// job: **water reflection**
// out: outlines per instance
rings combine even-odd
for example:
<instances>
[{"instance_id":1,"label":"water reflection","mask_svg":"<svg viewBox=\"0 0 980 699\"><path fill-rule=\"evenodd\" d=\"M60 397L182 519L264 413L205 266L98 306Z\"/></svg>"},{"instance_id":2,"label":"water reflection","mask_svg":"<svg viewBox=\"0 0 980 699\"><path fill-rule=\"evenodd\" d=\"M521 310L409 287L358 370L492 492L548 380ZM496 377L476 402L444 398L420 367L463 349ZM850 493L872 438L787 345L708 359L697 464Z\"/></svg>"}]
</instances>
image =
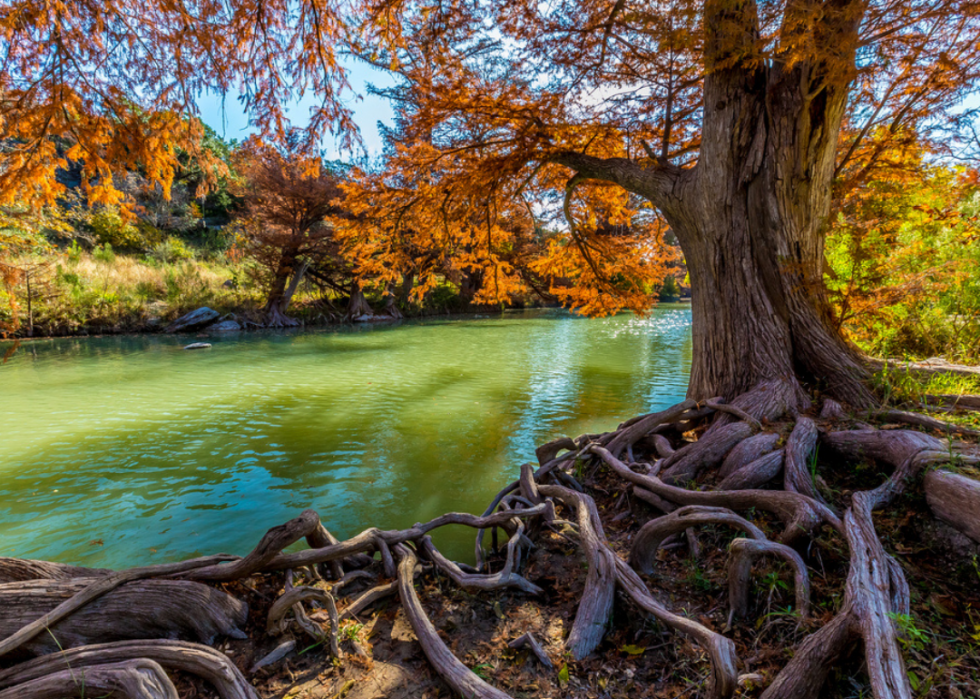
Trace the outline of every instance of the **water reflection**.
<instances>
[{"instance_id":1,"label":"water reflection","mask_svg":"<svg viewBox=\"0 0 980 699\"><path fill-rule=\"evenodd\" d=\"M557 312L509 313L489 319L444 319L382 327L211 338L212 351L182 352L186 337L116 337L23 343L0 371L0 554L112 566L159 562L214 551L245 553L267 528L313 506L337 536L350 536L366 526L403 527L450 510L481 511L490 497L517 474L520 462L533 459L535 446L556 436L606 430L632 414L668 406L684 397L690 362L690 310L682 306L661 306L645 319L626 315L592 321ZM453 530L438 542L464 561L472 555L469 534Z\"/></svg>"}]
</instances>

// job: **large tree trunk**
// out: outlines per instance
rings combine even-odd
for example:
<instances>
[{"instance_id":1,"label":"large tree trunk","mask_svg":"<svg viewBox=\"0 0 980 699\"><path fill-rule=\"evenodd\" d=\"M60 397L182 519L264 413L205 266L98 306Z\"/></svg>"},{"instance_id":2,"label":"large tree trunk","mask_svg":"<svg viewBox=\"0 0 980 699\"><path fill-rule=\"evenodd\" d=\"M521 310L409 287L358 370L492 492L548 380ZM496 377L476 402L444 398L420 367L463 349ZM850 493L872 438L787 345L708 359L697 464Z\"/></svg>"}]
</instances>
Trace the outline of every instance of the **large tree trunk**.
<instances>
[{"instance_id":1,"label":"large tree trunk","mask_svg":"<svg viewBox=\"0 0 980 699\"><path fill-rule=\"evenodd\" d=\"M580 177L609 180L649 199L666 217L684 252L692 284L694 353L688 397L701 399L719 396L731 399L761 385L781 387L781 398L758 409L756 417L776 418L782 404L791 410L808 402L798 379L821 382L830 394L857 407L875 402L866 385L867 369L836 329L823 284L825 224L829 211L836 148L850 80L837 62L830 70L817 60L801 60L794 65L758 55L758 19L754 1L707 0L705 8L706 62L700 155L696 167L683 169L661 161L645 165L629 159L600 159L577 153L562 153L552 159L575 169ZM825 10L828 33L812 36L817 48L853 65L856 27L861 15L847 4ZM789 6L780 32L789 40L808 21Z\"/></svg>"},{"instance_id":2,"label":"large tree trunk","mask_svg":"<svg viewBox=\"0 0 980 699\"><path fill-rule=\"evenodd\" d=\"M720 29L706 48L710 68L705 81L702 148L696 176L677 212L667 212L683 248L691 276L694 320L694 357L689 396L703 399L717 394L731 398L763 382L794 381L796 377L824 382L832 394L853 404L866 405L873 400L865 387L866 371L835 328L823 281L825 224L829 211L837 142L847 97L847 80L832 82L813 66L787 69L782 63L758 61L755 70L742 64L726 70L735 55L742 60L752 48L758 26L754 5L708 2L706 20ZM854 17L842 17L836 40L846 43Z\"/></svg>"}]
</instances>

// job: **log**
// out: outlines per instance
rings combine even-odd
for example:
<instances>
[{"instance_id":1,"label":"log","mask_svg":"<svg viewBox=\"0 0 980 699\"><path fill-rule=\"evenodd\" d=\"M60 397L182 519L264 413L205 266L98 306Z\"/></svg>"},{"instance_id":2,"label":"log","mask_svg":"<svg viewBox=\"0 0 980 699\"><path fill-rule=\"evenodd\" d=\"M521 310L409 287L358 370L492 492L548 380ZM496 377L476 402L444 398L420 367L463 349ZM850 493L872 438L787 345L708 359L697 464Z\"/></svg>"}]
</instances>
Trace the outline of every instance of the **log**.
<instances>
[{"instance_id":1,"label":"log","mask_svg":"<svg viewBox=\"0 0 980 699\"><path fill-rule=\"evenodd\" d=\"M92 578L106 576L114 572L108 569L98 569L75 566L54 562L35 560L4 557L0 557L0 583L13 582L41 579L64 580L80 577Z\"/></svg>"}]
</instances>

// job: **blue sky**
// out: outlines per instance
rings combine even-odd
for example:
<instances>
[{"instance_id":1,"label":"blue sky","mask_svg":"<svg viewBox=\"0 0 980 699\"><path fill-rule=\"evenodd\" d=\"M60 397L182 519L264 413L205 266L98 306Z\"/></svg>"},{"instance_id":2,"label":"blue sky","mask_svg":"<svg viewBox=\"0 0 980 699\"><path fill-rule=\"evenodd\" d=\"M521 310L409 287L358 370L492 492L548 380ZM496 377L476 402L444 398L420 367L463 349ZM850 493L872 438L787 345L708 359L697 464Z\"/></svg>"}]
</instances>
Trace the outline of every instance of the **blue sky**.
<instances>
[{"instance_id":1,"label":"blue sky","mask_svg":"<svg viewBox=\"0 0 980 699\"><path fill-rule=\"evenodd\" d=\"M347 63L349 70L349 80L356 94L348 94L348 104L352 108L369 156L377 156L383 147L377 126L378 120L390 126L393 119L393 111L387 101L367 94L367 83L380 87L394 86L394 80L387 74L358 61L351 60ZM242 140L254 131L243 108L235 94L222 95L208 94L197 98L203 121L225 138ZM289 107L288 114L295 126L304 126L307 122L309 108L317 102L310 95ZM341 154L329 136L324 145L326 158L350 160L350 154Z\"/></svg>"}]
</instances>

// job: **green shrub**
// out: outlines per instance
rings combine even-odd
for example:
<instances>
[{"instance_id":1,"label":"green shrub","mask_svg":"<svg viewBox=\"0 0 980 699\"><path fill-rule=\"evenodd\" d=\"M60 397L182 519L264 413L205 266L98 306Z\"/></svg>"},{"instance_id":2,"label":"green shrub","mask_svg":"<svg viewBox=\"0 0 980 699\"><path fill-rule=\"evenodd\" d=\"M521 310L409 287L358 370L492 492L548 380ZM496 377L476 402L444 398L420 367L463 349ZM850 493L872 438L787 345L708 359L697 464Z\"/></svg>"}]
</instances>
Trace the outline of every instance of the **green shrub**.
<instances>
[{"instance_id":1,"label":"green shrub","mask_svg":"<svg viewBox=\"0 0 980 699\"><path fill-rule=\"evenodd\" d=\"M142 250L144 246L144 241L137 226L125 221L117 209L105 207L91 212L87 218L86 222L97 243L105 245L110 245L120 250Z\"/></svg>"},{"instance_id":2,"label":"green shrub","mask_svg":"<svg viewBox=\"0 0 980 699\"><path fill-rule=\"evenodd\" d=\"M82 252L83 252L77 240L72 240L71 244L67 250L68 260L70 264L75 265L81 260Z\"/></svg>"},{"instance_id":3,"label":"green shrub","mask_svg":"<svg viewBox=\"0 0 980 699\"><path fill-rule=\"evenodd\" d=\"M194 256L192 252L181 239L174 237L169 237L164 240L153 247L148 256L149 259L161 264L172 264L184 260L190 259Z\"/></svg>"},{"instance_id":4,"label":"green shrub","mask_svg":"<svg viewBox=\"0 0 980 699\"><path fill-rule=\"evenodd\" d=\"M116 257L115 253L111 244L107 242L104 245L95 247L92 252L92 256L94 259L107 265L111 265L115 261Z\"/></svg>"}]
</instances>

